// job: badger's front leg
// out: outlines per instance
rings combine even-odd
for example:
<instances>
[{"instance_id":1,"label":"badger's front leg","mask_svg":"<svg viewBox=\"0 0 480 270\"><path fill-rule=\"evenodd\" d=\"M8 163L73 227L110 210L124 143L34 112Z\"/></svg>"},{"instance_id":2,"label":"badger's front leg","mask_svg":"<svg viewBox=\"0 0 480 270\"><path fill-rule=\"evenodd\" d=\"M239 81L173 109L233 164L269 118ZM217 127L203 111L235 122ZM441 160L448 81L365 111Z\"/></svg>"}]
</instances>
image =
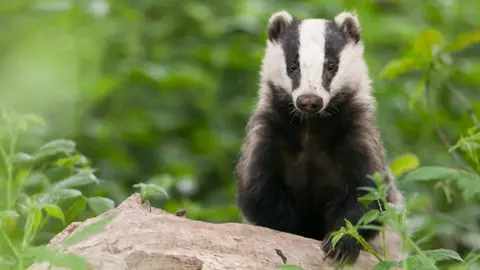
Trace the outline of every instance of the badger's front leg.
<instances>
[{"instance_id":1,"label":"badger's front leg","mask_svg":"<svg viewBox=\"0 0 480 270\"><path fill-rule=\"evenodd\" d=\"M351 145L350 149L346 148L350 145L346 142L338 153L340 156L341 163L345 169L345 173L346 183L348 187L343 198L336 209L332 211L331 216L327 229L328 234L324 240L323 249L326 253L326 257L332 258L335 262L344 262L348 264L353 264L357 259L362 248L361 244L349 235L344 235L336 244L333 248L331 233L340 229L341 227L346 225L345 219L355 226L364 214L373 209L383 209L383 205L378 201L371 202L367 207L357 199L369 193L358 188L363 187L376 187L371 177L377 171L380 166L376 162L376 158L368 154L371 152L368 146ZM379 232L371 229L358 229L358 233L367 241L373 239ZM383 224L377 221L374 221L369 224L379 226Z\"/></svg>"},{"instance_id":2,"label":"badger's front leg","mask_svg":"<svg viewBox=\"0 0 480 270\"><path fill-rule=\"evenodd\" d=\"M282 177L283 170L279 156L279 148L275 141L258 136L251 140L247 139L243 148L239 161L236 166L237 186L237 203L244 218L250 223L256 225L290 233L298 233L297 228L297 224L294 212L283 186Z\"/></svg>"},{"instance_id":3,"label":"badger's front leg","mask_svg":"<svg viewBox=\"0 0 480 270\"><path fill-rule=\"evenodd\" d=\"M345 226L345 218L353 225L356 225L362 216L369 211L373 209L379 209L379 202L373 202L367 207L357 201L358 198L366 194L366 192L352 189L349 189L343 202L340 206L339 210L332 218L333 221L328 234L323 243L323 249L327 256L337 262L345 261L348 265L354 263L357 259L362 247L354 238L349 235L344 235L336 244L333 248L332 239L329 234L338 230L343 226ZM358 229L358 232L364 239L368 241L374 238L379 231L369 229ZM369 225L381 225L379 221L374 221Z\"/></svg>"}]
</instances>

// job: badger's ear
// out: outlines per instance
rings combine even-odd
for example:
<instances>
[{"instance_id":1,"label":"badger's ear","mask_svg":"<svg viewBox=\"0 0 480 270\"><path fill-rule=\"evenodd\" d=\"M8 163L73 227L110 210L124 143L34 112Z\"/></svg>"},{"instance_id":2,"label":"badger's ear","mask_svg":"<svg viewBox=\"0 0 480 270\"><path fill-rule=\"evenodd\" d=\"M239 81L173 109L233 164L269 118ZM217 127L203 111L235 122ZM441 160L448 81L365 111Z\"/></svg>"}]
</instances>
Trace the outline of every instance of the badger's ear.
<instances>
[{"instance_id":1,"label":"badger's ear","mask_svg":"<svg viewBox=\"0 0 480 270\"><path fill-rule=\"evenodd\" d=\"M355 42L353 43L357 43L360 41L361 35L361 30L360 23L355 12L343 12L335 16L334 20L337 25L340 29L340 30L344 32L349 40Z\"/></svg>"},{"instance_id":2,"label":"badger's ear","mask_svg":"<svg viewBox=\"0 0 480 270\"><path fill-rule=\"evenodd\" d=\"M293 17L289 12L285 11L280 11L271 15L271 16L268 23L268 37L271 42L275 42L279 40L279 39L285 32L288 26L292 21Z\"/></svg>"}]
</instances>

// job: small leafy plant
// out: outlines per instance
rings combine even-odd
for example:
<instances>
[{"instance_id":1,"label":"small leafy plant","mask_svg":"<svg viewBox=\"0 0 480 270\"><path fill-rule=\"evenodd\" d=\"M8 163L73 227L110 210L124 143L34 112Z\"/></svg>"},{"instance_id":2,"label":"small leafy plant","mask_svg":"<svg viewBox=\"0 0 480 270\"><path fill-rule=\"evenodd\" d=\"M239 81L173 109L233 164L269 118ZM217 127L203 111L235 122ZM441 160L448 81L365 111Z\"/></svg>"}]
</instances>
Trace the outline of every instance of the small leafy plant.
<instances>
[{"instance_id":1,"label":"small leafy plant","mask_svg":"<svg viewBox=\"0 0 480 270\"><path fill-rule=\"evenodd\" d=\"M380 173L376 173L372 178L377 186L376 188L362 188L369 192L358 200L366 205L378 201L382 201L386 208L379 210L372 210L366 213L355 226L346 219L346 225L332 234L332 242L334 246L343 235L349 235L354 238L363 246L364 250L372 254L377 258L379 262L374 269L377 270L386 269L390 269L394 267L400 267L405 270L410 269L438 269L435 264L440 261L451 259L463 261L456 251L445 249L440 249L423 251L412 239L408 233L408 224L407 219L408 207L398 207L387 202L387 191L388 187L382 181L383 177ZM405 259L401 261L396 261L390 260L387 256L386 247L388 243L383 242L383 252L380 254L371 247L367 241L360 236L358 229L372 229L380 231L385 240L386 229L389 229L399 233L402 239L402 249ZM381 221L385 226L380 227L369 224L375 220Z\"/></svg>"},{"instance_id":2,"label":"small leafy plant","mask_svg":"<svg viewBox=\"0 0 480 270\"><path fill-rule=\"evenodd\" d=\"M46 261L54 265L62 266L74 269L86 269L86 262L81 258L71 254L65 254L52 248L44 246L41 242L47 242L54 235L48 234L40 239L45 227L50 226L45 232L54 230L59 231L84 213L88 205L94 214L100 214L113 207L115 202L107 198L101 197L87 197L83 195L81 188L100 183L89 164L88 159L76 150L76 145L73 141L62 139L50 141L31 153L17 152L17 143L21 137L27 135L30 127L44 125L44 121L39 117L32 115L22 115L4 110L1 115L0 138L0 160L3 166L0 176L0 208L0 269L24 269L34 262ZM108 217L88 226L80 232L75 233L64 242L65 248L74 243L101 229L113 216Z\"/></svg>"}]
</instances>

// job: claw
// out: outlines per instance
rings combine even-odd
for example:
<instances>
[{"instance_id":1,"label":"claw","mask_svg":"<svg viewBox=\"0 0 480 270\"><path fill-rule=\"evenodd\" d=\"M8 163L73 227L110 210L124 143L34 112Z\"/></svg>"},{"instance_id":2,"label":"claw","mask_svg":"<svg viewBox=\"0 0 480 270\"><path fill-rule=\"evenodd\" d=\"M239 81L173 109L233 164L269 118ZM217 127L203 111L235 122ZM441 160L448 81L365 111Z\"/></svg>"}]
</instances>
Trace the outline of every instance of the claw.
<instances>
[{"instance_id":1,"label":"claw","mask_svg":"<svg viewBox=\"0 0 480 270\"><path fill-rule=\"evenodd\" d=\"M333 251L331 248L324 257L323 260L324 260L330 256L330 255Z\"/></svg>"},{"instance_id":2,"label":"claw","mask_svg":"<svg viewBox=\"0 0 480 270\"><path fill-rule=\"evenodd\" d=\"M353 263L357 258L361 248L360 244L354 239L350 237L346 236L341 238L334 249L330 239L323 241L325 242L322 246L323 251L326 253L323 259L324 260L330 257L334 264L338 264L342 265L346 263Z\"/></svg>"}]
</instances>

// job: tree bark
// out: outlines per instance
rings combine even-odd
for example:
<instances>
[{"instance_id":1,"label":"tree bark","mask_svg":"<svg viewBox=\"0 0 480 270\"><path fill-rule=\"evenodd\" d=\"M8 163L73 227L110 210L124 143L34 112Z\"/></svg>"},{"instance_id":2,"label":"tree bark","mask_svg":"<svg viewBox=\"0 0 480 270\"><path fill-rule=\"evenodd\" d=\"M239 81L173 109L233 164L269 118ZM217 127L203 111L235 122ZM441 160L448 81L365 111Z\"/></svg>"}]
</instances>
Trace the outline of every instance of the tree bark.
<instances>
[{"instance_id":1,"label":"tree bark","mask_svg":"<svg viewBox=\"0 0 480 270\"><path fill-rule=\"evenodd\" d=\"M120 204L117 208L111 209L100 216L115 214L117 215L99 232L65 250L66 253L73 253L84 257L87 261L90 269L119 269L143 269L147 270L174 269L190 270L231 269L239 270L246 269L274 269L281 264L295 264L306 270L314 269L333 270L334 268L328 260L323 260L325 254L320 248L321 242L265 228L245 224L233 223L216 224L192 220L151 207L148 203L141 204L140 194L136 193ZM63 240L71 234L86 225L101 218L99 216L85 221L72 223L65 230L54 237L48 245L58 248ZM358 260L353 269L372 269L377 262L376 258L370 254L362 251ZM48 269L48 265L44 263L38 263L31 266L30 270ZM53 267L50 269L63 269Z\"/></svg>"}]
</instances>

